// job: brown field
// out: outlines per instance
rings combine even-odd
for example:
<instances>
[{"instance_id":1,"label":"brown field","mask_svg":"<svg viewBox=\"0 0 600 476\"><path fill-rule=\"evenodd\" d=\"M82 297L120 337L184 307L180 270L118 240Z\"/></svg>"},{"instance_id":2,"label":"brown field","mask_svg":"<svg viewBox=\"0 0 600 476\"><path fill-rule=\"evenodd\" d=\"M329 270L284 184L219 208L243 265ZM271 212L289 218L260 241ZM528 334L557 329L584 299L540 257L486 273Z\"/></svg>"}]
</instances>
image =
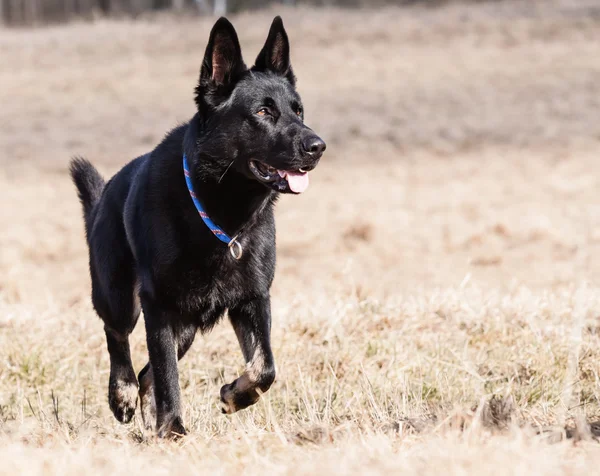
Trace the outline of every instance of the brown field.
<instances>
[{"instance_id":1,"label":"brown field","mask_svg":"<svg viewBox=\"0 0 600 476\"><path fill-rule=\"evenodd\" d=\"M257 472L313 475L318 471L345 474L593 474L599 466L600 400L600 204L600 11L592 0L552 0L448 5L437 9L392 8L373 11L283 10L308 122L328 141L328 150L306 195L282 199L278 205L278 272L273 290L273 341L279 380L255 407L230 417L218 413L218 389L241 372L244 363L233 332L227 322L197 341L180 366L185 422L191 434L179 442L158 441L142 432L139 416L124 427L112 418L106 399L109 365L101 322L91 308L81 210L66 172L69 156L84 154L108 176L131 158L152 148L168 129L193 114L192 93L212 19L161 17L81 23L35 30L0 30L0 428L0 474L177 474ZM275 10L233 17L248 63L258 52ZM147 361L142 324L132 336L136 371Z\"/></svg>"}]
</instances>

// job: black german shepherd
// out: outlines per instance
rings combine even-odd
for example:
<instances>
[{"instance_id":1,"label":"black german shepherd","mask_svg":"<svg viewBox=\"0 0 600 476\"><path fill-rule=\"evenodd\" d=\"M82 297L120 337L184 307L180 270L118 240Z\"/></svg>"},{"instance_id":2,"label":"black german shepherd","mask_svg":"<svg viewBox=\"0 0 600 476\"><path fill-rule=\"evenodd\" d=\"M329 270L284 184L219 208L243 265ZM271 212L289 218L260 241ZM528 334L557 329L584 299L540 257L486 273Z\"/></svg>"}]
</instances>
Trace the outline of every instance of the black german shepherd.
<instances>
[{"instance_id":1,"label":"black german shepherd","mask_svg":"<svg viewBox=\"0 0 600 476\"><path fill-rule=\"evenodd\" d=\"M74 158L70 170L83 206L87 239L89 247L93 306L104 322L111 367L108 397L113 414L121 422L130 422L135 412L139 392L141 411L146 429L155 428L160 437L185 434L181 413L178 362L188 351L198 330L208 332L227 311L247 365L243 374L232 383L223 386L220 393L224 413L231 413L254 404L275 380L275 366L270 344L270 291L275 269L275 227L273 209L278 193L301 193L308 185L308 172L316 167L326 145L303 121L303 109L290 62L288 38L280 17L274 18L268 37L252 68L245 67L235 28L223 17L213 26L203 61L195 97L197 112L189 122L172 130L153 151L130 162L106 184L95 168L84 159ZM136 379L128 340L142 308L144 312L149 360ZM184 160L189 167L184 176Z\"/></svg>"}]
</instances>

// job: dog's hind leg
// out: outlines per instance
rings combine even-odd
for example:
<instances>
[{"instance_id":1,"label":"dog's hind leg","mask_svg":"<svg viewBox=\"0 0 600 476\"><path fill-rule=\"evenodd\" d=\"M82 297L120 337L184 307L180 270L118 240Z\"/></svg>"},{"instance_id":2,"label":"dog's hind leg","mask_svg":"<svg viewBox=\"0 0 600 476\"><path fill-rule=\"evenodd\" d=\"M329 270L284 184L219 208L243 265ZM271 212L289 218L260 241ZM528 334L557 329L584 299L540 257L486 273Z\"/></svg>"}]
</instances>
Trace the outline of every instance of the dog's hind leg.
<instances>
[{"instance_id":1,"label":"dog's hind leg","mask_svg":"<svg viewBox=\"0 0 600 476\"><path fill-rule=\"evenodd\" d=\"M144 427L148 431L154 430L156 426L156 402L154 392L154 378L152 368L149 361L140 372L138 376L139 386L139 392L140 406Z\"/></svg>"},{"instance_id":2,"label":"dog's hind leg","mask_svg":"<svg viewBox=\"0 0 600 476\"><path fill-rule=\"evenodd\" d=\"M137 404L138 390L138 384L131 360L129 341L127 333L119 332L105 325L105 330L111 365L108 396L109 405L115 417L122 423L128 423L134 415Z\"/></svg>"},{"instance_id":3,"label":"dog's hind leg","mask_svg":"<svg viewBox=\"0 0 600 476\"><path fill-rule=\"evenodd\" d=\"M248 301L229 310L229 316L239 341L246 363L246 368L243 374L232 383L222 386L220 394L223 413L233 413L254 404L259 399L261 394L267 391L275 380L276 371L270 343L270 328L271 324L270 303L269 296Z\"/></svg>"},{"instance_id":4,"label":"dog's hind leg","mask_svg":"<svg viewBox=\"0 0 600 476\"><path fill-rule=\"evenodd\" d=\"M137 404L138 384L135 372L133 368L130 351L129 337L135 326L140 313L139 302L135 294L135 274L132 256L128 249L121 249L117 246L106 246L101 248L95 248L95 259L91 260L92 282L92 300L95 308L99 315L103 319L108 351L110 356L110 373L108 393L109 405L116 419L122 423L127 423L133 418ZM95 266L94 263L101 263L101 267ZM118 243L109 243L113 245Z\"/></svg>"}]
</instances>

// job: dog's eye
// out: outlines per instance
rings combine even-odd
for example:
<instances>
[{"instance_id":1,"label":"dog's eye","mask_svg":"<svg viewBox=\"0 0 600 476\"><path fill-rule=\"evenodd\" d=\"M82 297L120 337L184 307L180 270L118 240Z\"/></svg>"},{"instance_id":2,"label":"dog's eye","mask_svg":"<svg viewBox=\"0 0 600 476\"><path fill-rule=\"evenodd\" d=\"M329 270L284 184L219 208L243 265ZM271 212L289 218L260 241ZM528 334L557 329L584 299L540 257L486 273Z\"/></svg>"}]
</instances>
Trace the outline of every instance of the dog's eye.
<instances>
[{"instance_id":1,"label":"dog's eye","mask_svg":"<svg viewBox=\"0 0 600 476\"><path fill-rule=\"evenodd\" d=\"M297 107L296 113L298 116L302 116L303 110L300 106L298 109Z\"/></svg>"},{"instance_id":2,"label":"dog's eye","mask_svg":"<svg viewBox=\"0 0 600 476\"><path fill-rule=\"evenodd\" d=\"M270 112L268 108L264 107L260 109L257 112L258 115L263 116L270 115Z\"/></svg>"}]
</instances>

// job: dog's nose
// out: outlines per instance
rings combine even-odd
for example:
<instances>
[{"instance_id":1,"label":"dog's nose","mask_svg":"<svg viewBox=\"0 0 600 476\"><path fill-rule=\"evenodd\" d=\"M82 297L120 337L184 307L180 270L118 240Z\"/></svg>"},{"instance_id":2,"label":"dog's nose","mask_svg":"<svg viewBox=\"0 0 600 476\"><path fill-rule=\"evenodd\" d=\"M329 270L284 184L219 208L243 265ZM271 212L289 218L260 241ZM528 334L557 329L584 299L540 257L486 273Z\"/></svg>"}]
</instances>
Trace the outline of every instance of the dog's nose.
<instances>
[{"instance_id":1,"label":"dog's nose","mask_svg":"<svg viewBox=\"0 0 600 476\"><path fill-rule=\"evenodd\" d=\"M322 139L317 136L309 136L302 141L302 146L305 154L309 156L314 159L320 158L326 148L326 144Z\"/></svg>"}]
</instances>

